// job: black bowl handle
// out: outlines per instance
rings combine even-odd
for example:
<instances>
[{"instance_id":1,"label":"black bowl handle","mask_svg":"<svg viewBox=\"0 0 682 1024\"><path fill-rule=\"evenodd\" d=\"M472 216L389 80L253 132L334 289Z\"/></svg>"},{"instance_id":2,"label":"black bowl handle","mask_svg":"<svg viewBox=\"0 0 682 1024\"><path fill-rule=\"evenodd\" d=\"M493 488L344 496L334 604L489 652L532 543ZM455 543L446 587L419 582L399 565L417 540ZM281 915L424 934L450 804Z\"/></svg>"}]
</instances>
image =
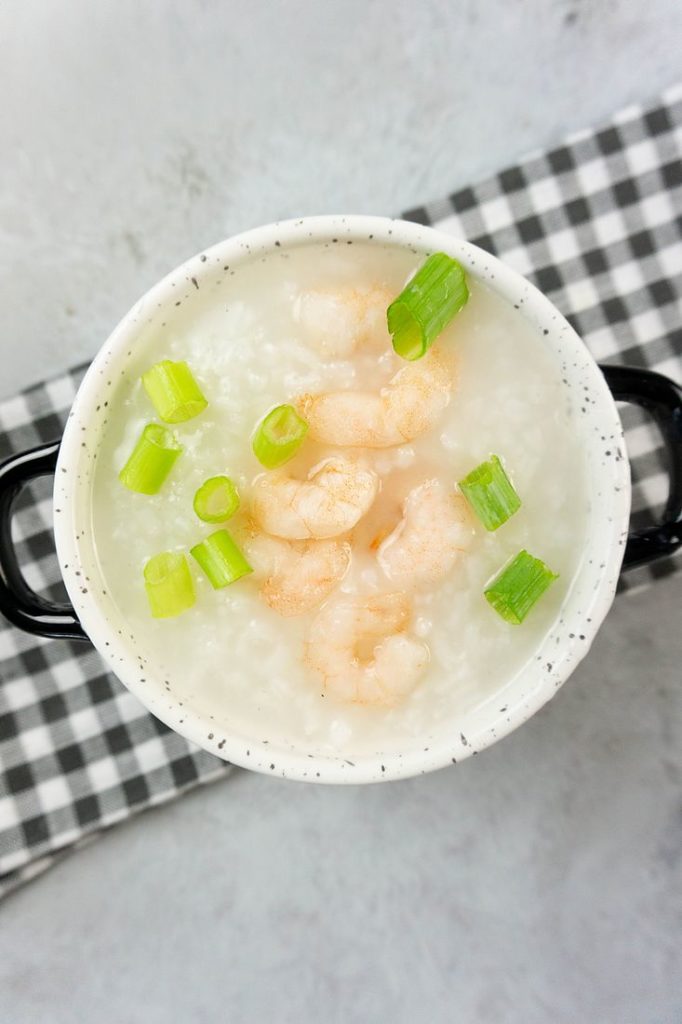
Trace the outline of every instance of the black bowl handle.
<instances>
[{"instance_id":1,"label":"black bowl handle","mask_svg":"<svg viewBox=\"0 0 682 1024\"><path fill-rule=\"evenodd\" d=\"M660 523L628 534L622 569L627 570L673 553L682 545L682 388L669 378L652 371L639 368L601 365L601 369L615 400L638 404L651 415L663 435L668 456L670 483L668 498Z\"/></svg>"},{"instance_id":2,"label":"black bowl handle","mask_svg":"<svg viewBox=\"0 0 682 1024\"><path fill-rule=\"evenodd\" d=\"M52 603L33 592L26 582L20 570L11 534L11 526L14 502L20 490L34 478L54 474L60 445L58 440L12 456L0 465L0 611L9 621L26 632L45 637L67 638L77 640L88 640L72 606Z\"/></svg>"},{"instance_id":3,"label":"black bowl handle","mask_svg":"<svg viewBox=\"0 0 682 1024\"><path fill-rule=\"evenodd\" d=\"M627 570L675 552L682 544L682 388L667 377L646 369L601 365L601 369L615 400L635 403L648 411L663 433L669 458L670 488L661 523L632 533L628 536L622 569ZM13 456L0 465L0 612L11 622L26 632L46 637L88 640L72 606L53 604L32 591L21 574L11 536L13 505L20 490L34 478L55 473L60 444L58 440Z\"/></svg>"}]
</instances>

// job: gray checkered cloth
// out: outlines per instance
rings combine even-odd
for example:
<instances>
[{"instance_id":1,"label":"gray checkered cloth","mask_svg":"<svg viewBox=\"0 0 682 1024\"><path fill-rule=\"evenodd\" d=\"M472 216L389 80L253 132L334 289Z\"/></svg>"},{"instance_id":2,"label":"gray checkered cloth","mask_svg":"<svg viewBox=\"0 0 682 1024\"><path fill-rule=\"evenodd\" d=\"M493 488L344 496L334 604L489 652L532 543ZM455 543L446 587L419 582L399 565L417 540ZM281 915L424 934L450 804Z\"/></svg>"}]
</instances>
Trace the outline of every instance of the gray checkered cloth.
<instances>
[{"instance_id":1,"label":"gray checkered cloth","mask_svg":"<svg viewBox=\"0 0 682 1024\"><path fill-rule=\"evenodd\" d=\"M406 214L407 218L462 236L495 253L538 285L566 314L598 360L654 368L678 380L682 377L682 88L668 91L653 107L626 109L605 129L581 133L549 152L533 155L483 183ZM108 827L148 807L166 802L191 787L226 776L232 768L193 746L150 715L107 669L93 648L75 642L35 639L0 621L0 895L48 867L59 856ZM0 457L59 437L84 367L0 404ZM30 585L54 599L64 597L52 542L49 486L43 480L22 495L15 524L25 575ZM660 437L634 409L623 409L633 476L636 526L647 524L666 497L666 479ZM674 572L681 562L675 558L637 572L638 582Z\"/></svg>"}]
</instances>

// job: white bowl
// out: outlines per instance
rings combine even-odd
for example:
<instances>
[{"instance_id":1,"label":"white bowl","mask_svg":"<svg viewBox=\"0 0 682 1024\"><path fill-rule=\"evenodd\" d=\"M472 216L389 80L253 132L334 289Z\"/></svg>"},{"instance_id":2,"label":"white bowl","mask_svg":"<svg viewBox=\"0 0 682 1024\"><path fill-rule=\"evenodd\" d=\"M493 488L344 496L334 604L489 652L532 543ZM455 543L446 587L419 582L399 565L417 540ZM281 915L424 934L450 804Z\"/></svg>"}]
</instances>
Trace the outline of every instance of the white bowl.
<instances>
[{"instance_id":1,"label":"white bowl","mask_svg":"<svg viewBox=\"0 0 682 1024\"><path fill-rule=\"evenodd\" d=\"M185 263L152 288L121 321L92 363L79 390L61 444L54 494L57 552L66 587L81 625L110 668L152 713L193 742L224 759L249 768L285 777L330 783L364 783L405 777L437 769L484 749L520 725L548 701L585 656L613 600L628 532L630 482L621 424L613 398L599 368L569 323L533 285L483 250L430 228L397 220L360 216L312 217L269 225L226 240ZM171 323L179 295L201 303L202 285L236 265L273 249L298 246L314 240L342 244L349 240L410 247L418 253L447 252L521 311L543 334L546 345L562 368L567 398L580 412L577 418L583 436L590 498L589 527L585 553L558 617L528 663L505 684L504 702L494 697L450 723L446 739L421 735L398 753L377 752L349 761L346 755L322 756L302 746L271 741L254 723L253 733L236 732L228 720L212 718L185 698L181 706L156 669L142 655L128 625L110 597L99 569L91 527L91 490L99 439L105 427L108 398L127 369L131 353L143 346L160 315ZM198 290L188 283L196 279Z\"/></svg>"}]
</instances>

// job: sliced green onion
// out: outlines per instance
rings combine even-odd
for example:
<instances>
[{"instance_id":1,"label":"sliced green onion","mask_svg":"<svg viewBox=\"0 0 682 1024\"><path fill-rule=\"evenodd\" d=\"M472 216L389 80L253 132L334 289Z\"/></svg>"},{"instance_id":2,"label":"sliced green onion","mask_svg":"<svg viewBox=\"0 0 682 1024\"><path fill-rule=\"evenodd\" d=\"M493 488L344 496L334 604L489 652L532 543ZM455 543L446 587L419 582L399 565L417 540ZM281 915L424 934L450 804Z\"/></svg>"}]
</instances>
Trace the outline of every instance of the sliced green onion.
<instances>
[{"instance_id":1,"label":"sliced green onion","mask_svg":"<svg viewBox=\"0 0 682 1024\"><path fill-rule=\"evenodd\" d=\"M208 403L186 362L174 362L165 360L156 364L142 376L143 385L160 418L169 423L178 423L186 421L196 416L205 409Z\"/></svg>"},{"instance_id":2,"label":"sliced green onion","mask_svg":"<svg viewBox=\"0 0 682 1024\"><path fill-rule=\"evenodd\" d=\"M504 620L513 624L520 624L542 595L558 576L545 563L529 554L526 550L522 550L495 576L484 592L485 598Z\"/></svg>"},{"instance_id":3,"label":"sliced green onion","mask_svg":"<svg viewBox=\"0 0 682 1024\"><path fill-rule=\"evenodd\" d=\"M308 431L308 423L302 419L291 405L285 404L277 407L269 412L257 426L252 443L254 453L263 466L270 469L281 466L293 457L301 445Z\"/></svg>"},{"instance_id":4,"label":"sliced green onion","mask_svg":"<svg viewBox=\"0 0 682 1024\"><path fill-rule=\"evenodd\" d=\"M253 571L242 552L226 529L216 531L210 535L202 542L191 548L190 552L204 572L214 589L220 589L234 582L243 576Z\"/></svg>"},{"instance_id":5,"label":"sliced green onion","mask_svg":"<svg viewBox=\"0 0 682 1024\"><path fill-rule=\"evenodd\" d=\"M416 360L423 356L437 337L467 301L469 296L465 272L458 261L443 253L435 253L427 259L401 293L389 306L387 312L388 329L393 339L393 346L397 354L408 360Z\"/></svg>"},{"instance_id":6,"label":"sliced green onion","mask_svg":"<svg viewBox=\"0 0 682 1024\"><path fill-rule=\"evenodd\" d=\"M521 501L506 473L498 456L492 455L488 461L482 463L459 482L459 487L471 508L488 531L495 531L511 517L521 506Z\"/></svg>"},{"instance_id":7,"label":"sliced green onion","mask_svg":"<svg viewBox=\"0 0 682 1024\"><path fill-rule=\"evenodd\" d=\"M145 426L139 439L128 460L119 474L119 479L131 491L151 495L156 494L161 488L183 448L176 440L171 431L153 422Z\"/></svg>"},{"instance_id":8,"label":"sliced green onion","mask_svg":"<svg viewBox=\"0 0 682 1024\"><path fill-rule=\"evenodd\" d=\"M195 593L192 579L187 561L183 554L174 552L163 552L151 558L144 567L145 588L153 618L173 617L193 606L195 602Z\"/></svg>"},{"instance_id":9,"label":"sliced green onion","mask_svg":"<svg viewBox=\"0 0 682 1024\"><path fill-rule=\"evenodd\" d=\"M231 479L226 476L216 476L206 480L196 492L193 504L194 511L200 520L210 523L220 523L226 521L234 515L240 506L240 499L236 488Z\"/></svg>"}]
</instances>

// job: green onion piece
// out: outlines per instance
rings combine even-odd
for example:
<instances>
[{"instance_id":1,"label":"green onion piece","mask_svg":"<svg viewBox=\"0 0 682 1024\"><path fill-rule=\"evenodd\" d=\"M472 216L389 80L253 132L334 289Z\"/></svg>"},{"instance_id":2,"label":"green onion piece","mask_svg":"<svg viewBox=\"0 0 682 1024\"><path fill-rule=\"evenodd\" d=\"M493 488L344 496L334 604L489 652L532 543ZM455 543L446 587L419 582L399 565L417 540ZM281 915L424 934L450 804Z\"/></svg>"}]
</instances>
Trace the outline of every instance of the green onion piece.
<instances>
[{"instance_id":1,"label":"green onion piece","mask_svg":"<svg viewBox=\"0 0 682 1024\"><path fill-rule=\"evenodd\" d=\"M160 418L168 423L178 423L186 421L196 416L206 408L207 402L186 362L173 362L165 360L156 364L142 376L143 385Z\"/></svg>"},{"instance_id":2,"label":"green onion piece","mask_svg":"<svg viewBox=\"0 0 682 1024\"><path fill-rule=\"evenodd\" d=\"M293 457L301 445L308 431L308 424L302 419L291 405L284 404L277 407L270 411L257 426L252 443L253 452L264 467L271 469L281 466Z\"/></svg>"},{"instance_id":3,"label":"green onion piece","mask_svg":"<svg viewBox=\"0 0 682 1024\"><path fill-rule=\"evenodd\" d=\"M214 589L220 589L234 582L243 576L253 571L243 554L227 530L221 529L210 535L202 542L191 548L190 552L204 572Z\"/></svg>"},{"instance_id":4,"label":"green onion piece","mask_svg":"<svg viewBox=\"0 0 682 1024\"><path fill-rule=\"evenodd\" d=\"M492 455L488 461L482 463L459 482L459 487L471 508L488 531L495 531L521 508L521 501L506 473L498 456Z\"/></svg>"},{"instance_id":5,"label":"green onion piece","mask_svg":"<svg viewBox=\"0 0 682 1024\"><path fill-rule=\"evenodd\" d=\"M545 563L529 554L526 550L522 550L495 576L484 592L485 598L504 620L513 624L520 624L542 595L558 576Z\"/></svg>"},{"instance_id":6,"label":"green onion piece","mask_svg":"<svg viewBox=\"0 0 682 1024\"><path fill-rule=\"evenodd\" d=\"M397 354L408 360L416 360L423 356L440 333L467 302L469 295L465 272L458 261L443 253L435 253L427 259L401 293L389 306L387 312L388 329L393 339L393 346Z\"/></svg>"},{"instance_id":7,"label":"green onion piece","mask_svg":"<svg viewBox=\"0 0 682 1024\"><path fill-rule=\"evenodd\" d=\"M145 588L153 618L175 617L195 604L195 593L192 579L187 561L183 553L165 552L152 557L144 567Z\"/></svg>"},{"instance_id":8,"label":"green onion piece","mask_svg":"<svg viewBox=\"0 0 682 1024\"><path fill-rule=\"evenodd\" d=\"M134 449L119 475L120 481L131 491L151 495L158 493L183 449L168 429L155 423L150 423L145 426Z\"/></svg>"},{"instance_id":9,"label":"green onion piece","mask_svg":"<svg viewBox=\"0 0 682 1024\"><path fill-rule=\"evenodd\" d=\"M234 515L240 506L240 499L236 488L231 479L226 476L216 476L206 480L196 492L193 504L194 511L200 520L210 523L220 523L226 521Z\"/></svg>"}]
</instances>

